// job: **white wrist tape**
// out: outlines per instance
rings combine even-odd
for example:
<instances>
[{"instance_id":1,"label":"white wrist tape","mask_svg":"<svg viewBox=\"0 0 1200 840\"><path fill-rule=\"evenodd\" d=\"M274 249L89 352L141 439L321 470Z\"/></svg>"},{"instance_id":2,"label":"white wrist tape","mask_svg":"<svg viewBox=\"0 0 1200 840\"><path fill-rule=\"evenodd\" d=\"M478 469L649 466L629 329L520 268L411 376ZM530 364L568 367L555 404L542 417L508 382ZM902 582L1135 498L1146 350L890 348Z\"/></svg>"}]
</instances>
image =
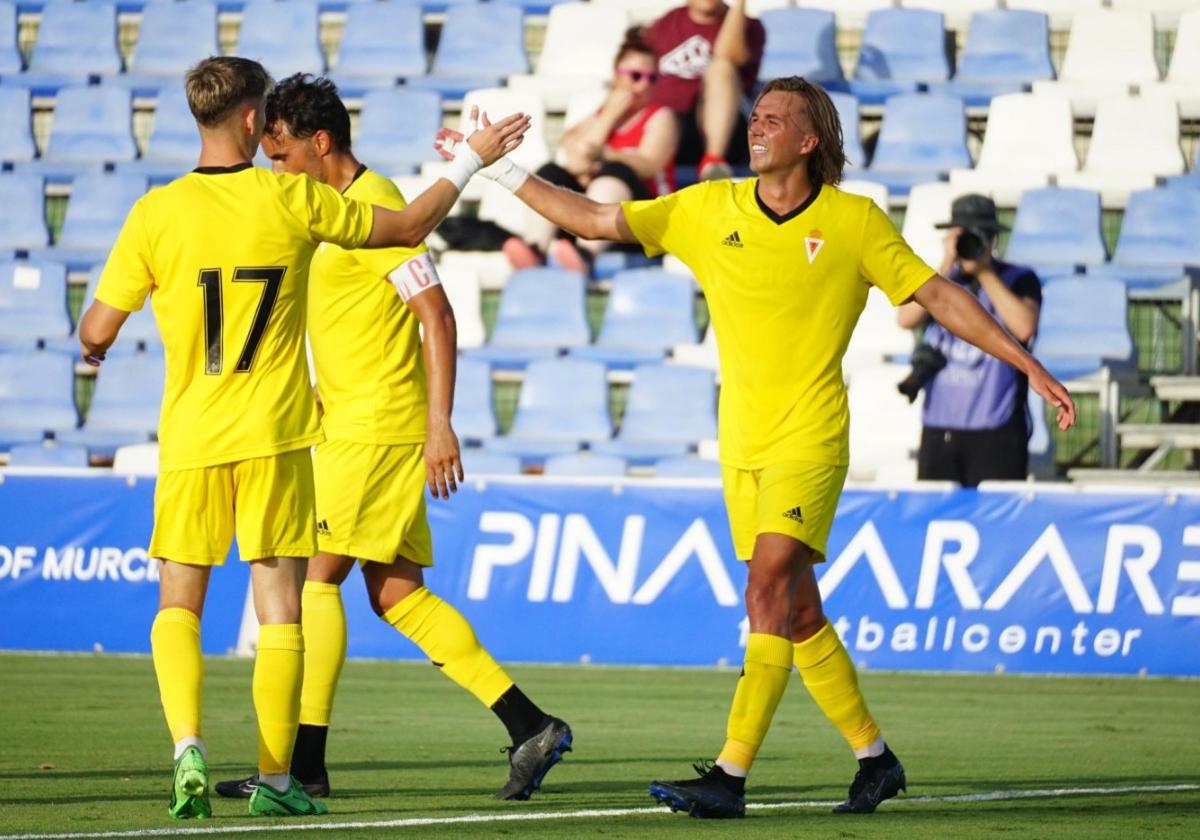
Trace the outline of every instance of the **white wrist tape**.
<instances>
[{"instance_id":1,"label":"white wrist tape","mask_svg":"<svg viewBox=\"0 0 1200 840\"><path fill-rule=\"evenodd\" d=\"M494 181L511 192L517 191L529 177L529 173L506 157L501 157L496 162L480 171L481 175Z\"/></svg>"},{"instance_id":2,"label":"white wrist tape","mask_svg":"<svg viewBox=\"0 0 1200 840\"><path fill-rule=\"evenodd\" d=\"M453 183L460 194L470 178L482 168L482 160L476 152L465 141L456 145L455 156L444 171L442 176Z\"/></svg>"}]
</instances>

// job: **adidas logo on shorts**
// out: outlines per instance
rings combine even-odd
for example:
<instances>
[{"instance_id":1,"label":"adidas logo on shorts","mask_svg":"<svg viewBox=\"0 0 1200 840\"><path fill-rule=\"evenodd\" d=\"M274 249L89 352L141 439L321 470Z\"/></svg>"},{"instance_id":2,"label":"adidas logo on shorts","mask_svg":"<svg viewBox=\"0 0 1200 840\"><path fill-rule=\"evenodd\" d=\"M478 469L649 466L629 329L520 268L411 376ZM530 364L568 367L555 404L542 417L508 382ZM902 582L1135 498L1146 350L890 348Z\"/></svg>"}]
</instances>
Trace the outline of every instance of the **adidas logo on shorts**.
<instances>
[{"instance_id":1,"label":"adidas logo on shorts","mask_svg":"<svg viewBox=\"0 0 1200 840\"><path fill-rule=\"evenodd\" d=\"M791 519L801 524L804 524L804 519L800 505L786 511L782 515L786 518Z\"/></svg>"},{"instance_id":2,"label":"adidas logo on shorts","mask_svg":"<svg viewBox=\"0 0 1200 840\"><path fill-rule=\"evenodd\" d=\"M728 246L739 248L744 247L738 232L736 230L725 238L722 244Z\"/></svg>"},{"instance_id":3,"label":"adidas logo on shorts","mask_svg":"<svg viewBox=\"0 0 1200 840\"><path fill-rule=\"evenodd\" d=\"M327 520L322 519L317 522L317 532L323 536L332 536L328 526Z\"/></svg>"}]
</instances>

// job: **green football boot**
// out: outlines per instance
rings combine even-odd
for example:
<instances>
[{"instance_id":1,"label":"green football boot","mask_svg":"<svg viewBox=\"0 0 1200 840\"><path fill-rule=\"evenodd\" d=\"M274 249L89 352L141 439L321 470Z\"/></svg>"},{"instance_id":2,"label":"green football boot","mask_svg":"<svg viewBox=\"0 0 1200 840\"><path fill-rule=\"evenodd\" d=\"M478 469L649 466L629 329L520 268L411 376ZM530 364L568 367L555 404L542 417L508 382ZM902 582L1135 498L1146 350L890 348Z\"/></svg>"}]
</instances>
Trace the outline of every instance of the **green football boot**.
<instances>
[{"instance_id":1,"label":"green football boot","mask_svg":"<svg viewBox=\"0 0 1200 840\"><path fill-rule=\"evenodd\" d=\"M285 792L281 792L266 784L257 784L249 800L249 813L254 816L314 816L328 813L328 808L322 803L314 801L301 784L293 777L289 777L290 782L289 789Z\"/></svg>"},{"instance_id":2,"label":"green football boot","mask_svg":"<svg viewBox=\"0 0 1200 840\"><path fill-rule=\"evenodd\" d=\"M208 770L204 757L196 746L188 746L175 763L172 794L169 806L169 814L174 819L204 819L211 818L212 812L209 797L209 785Z\"/></svg>"}]
</instances>

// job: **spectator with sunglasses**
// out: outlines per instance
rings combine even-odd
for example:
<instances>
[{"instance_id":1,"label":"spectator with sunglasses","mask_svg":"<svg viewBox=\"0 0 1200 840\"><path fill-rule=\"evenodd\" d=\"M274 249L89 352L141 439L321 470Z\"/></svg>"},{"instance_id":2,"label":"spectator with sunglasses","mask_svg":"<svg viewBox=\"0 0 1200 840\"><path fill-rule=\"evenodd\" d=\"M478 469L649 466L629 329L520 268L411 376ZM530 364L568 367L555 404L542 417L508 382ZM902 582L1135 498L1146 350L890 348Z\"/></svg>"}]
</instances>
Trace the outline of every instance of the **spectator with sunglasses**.
<instances>
[{"instance_id":1,"label":"spectator with sunglasses","mask_svg":"<svg viewBox=\"0 0 1200 840\"><path fill-rule=\"evenodd\" d=\"M675 191L674 162L679 130L672 109L653 101L654 88L659 78L655 55L637 27L628 30L614 62L614 76L609 92L597 112L566 130L560 142L558 162L546 164L537 171L545 180L605 203L652 198ZM612 244L605 241L580 241L539 216L530 226L533 234L528 242L514 236L504 244L504 251L515 269L540 265L548 252L562 267L587 271L596 254Z\"/></svg>"}]
</instances>

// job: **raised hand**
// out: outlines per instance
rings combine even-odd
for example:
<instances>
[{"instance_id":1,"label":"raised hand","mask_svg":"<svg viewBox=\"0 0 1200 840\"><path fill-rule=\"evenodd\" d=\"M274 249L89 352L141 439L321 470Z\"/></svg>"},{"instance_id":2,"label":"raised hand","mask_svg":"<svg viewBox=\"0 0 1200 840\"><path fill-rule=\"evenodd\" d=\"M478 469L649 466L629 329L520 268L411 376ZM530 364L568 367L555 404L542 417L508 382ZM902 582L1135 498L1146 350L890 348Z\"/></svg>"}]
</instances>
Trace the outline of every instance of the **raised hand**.
<instances>
[{"instance_id":1,"label":"raised hand","mask_svg":"<svg viewBox=\"0 0 1200 840\"><path fill-rule=\"evenodd\" d=\"M477 127L467 138L467 143L481 159L484 166L488 166L520 145L526 132L529 128L531 119L528 115L518 113L509 116L495 123L491 123L486 113L480 114L478 107L473 107L470 114L471 123Z\"/></svg>"}]
</instances>

